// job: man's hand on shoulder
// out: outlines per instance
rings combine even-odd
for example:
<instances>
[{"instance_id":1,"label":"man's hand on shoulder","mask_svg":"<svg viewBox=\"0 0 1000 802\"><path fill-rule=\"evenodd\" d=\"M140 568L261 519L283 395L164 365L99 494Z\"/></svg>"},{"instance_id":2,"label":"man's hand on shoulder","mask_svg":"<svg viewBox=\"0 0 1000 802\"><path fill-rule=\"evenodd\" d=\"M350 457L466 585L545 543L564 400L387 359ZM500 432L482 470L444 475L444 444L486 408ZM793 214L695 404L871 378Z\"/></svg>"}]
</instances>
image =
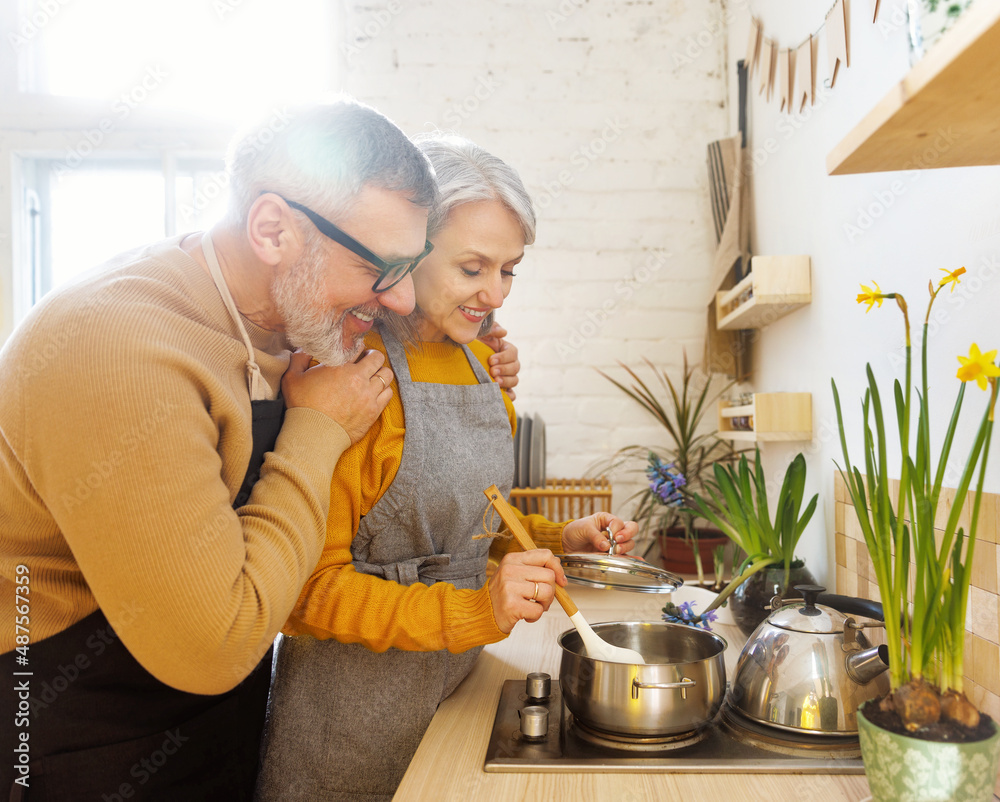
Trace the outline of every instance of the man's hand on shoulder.
<instances>
[{"instance_id":1,"label":"man's hand on shoulder","mask_svg":"<svg viewBox=\"0 0 1000 802\"><path fill-rule=\"evenodd\" d=\"M310 367L310 356L301 352L293 353L288 367L282 379L282 390L287 407L306 407L322 412L344 428L353 443L357 443L374 423L392 397L393 374L381 352L369 350L363 353L356 362L334 367L320 364Z\"/></svg>"},{"instance_id":2,"label":"man's hand on shoulder","mask_svg":"<svg viewBox=\"0 0 1000 802\"><path fill-rule=\"evenodd\" d=\"M511 343L503 339L507 334L507 330L495 322L488 334L478 338L484 343L497 352L489 357L490 374L496 381L498 385L506 390L510 399L514 400L516 396L513 388L517 385L519 380L518 376L520 365L518 358L518 349Z\"/></svg>"}]
</instances>

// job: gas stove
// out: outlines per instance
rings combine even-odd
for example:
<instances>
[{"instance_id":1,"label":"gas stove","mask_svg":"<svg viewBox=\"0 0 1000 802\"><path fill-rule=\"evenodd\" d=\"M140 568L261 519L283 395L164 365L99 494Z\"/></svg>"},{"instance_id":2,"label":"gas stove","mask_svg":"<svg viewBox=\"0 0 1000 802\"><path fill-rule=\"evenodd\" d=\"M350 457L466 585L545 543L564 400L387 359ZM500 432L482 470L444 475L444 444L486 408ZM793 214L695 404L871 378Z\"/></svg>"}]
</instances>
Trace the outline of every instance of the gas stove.
<instances>
[{"instance_id":1,"label":"gas stove","mask_svg":"<svg viewBox=\"0 0 1000 802\"><path fill-rule=\"evenodd\" d=\"M724 704L714 720L692 732L664 738L633 738L593 730L578 722L563 703L558 680L539 682L544 675L531 674L527 680L508 680L503 685L484 765L485 772L650 772L731 773L864 774L858 739L844 736L798 736L752 722ZM541 688L548 686L548 698L537 698Z\"/></svg>"}]
</instances>

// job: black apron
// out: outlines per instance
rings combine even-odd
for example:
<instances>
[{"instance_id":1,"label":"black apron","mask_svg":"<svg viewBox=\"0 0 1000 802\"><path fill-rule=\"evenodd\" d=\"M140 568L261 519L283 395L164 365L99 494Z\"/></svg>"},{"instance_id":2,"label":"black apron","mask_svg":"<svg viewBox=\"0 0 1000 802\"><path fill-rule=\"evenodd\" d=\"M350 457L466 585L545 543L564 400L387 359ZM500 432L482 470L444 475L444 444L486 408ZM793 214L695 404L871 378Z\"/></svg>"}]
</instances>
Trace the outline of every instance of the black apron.
<instances>
[{"instance_id":1,"label":"black apron","mask_svg":"<svg viewBox=\"0 0 1000 802\"><path fill-rule=\"evenodd\" d=\"M208 696L179 691L157 680L136 661L119 639L102 612L98 610L62 632L29 646L28 655L30 676L14 676L16 651L0 655L0 692L5 720L0 774L12 800L66 802L117 802L121 800L219 800L225 802L253 799L270 676L272 649L241 684L225 694ZM283 420L284 402L280 399L252 401L253 453L234 507L243 506L259 476L265 453L272 450ZM9 718L19 706L17 681L29 682L30 725L16 729L29 732L30 758L27 788L17 782L15 737Z\"/></svg>"},{"instance_id":2,"label":"black apron","mask_svg":"<svg viewBox=\"0 0 1000 802\"><path fill-rule=\"evenodd\" d=\"M2 715L13 715L27 694L30 710L28 727L4 725L0 739L0 794L9 787L11 800L34 802L149 800L214 800L238 802L252 800L259 759L259 744L265 717L273 648L269 650L241 684L223 695L201 695L179 691L157 680L131 656L100 609L58 634L30 646L28 654L30 677L16 674L16 650L0 656ZM274 447L284 416L283 398L270 399L255 358L254 348L224 279L209 232L202 233L202 246L209 271L247 352L246 368L252 415L252 450L248 467L233 507L244 506L260 473L265 454ZM18 783L17 731L29 733L28 787ZM197 593L197 588L178 588L178 593Z\"/></svg>"}]
</instances>

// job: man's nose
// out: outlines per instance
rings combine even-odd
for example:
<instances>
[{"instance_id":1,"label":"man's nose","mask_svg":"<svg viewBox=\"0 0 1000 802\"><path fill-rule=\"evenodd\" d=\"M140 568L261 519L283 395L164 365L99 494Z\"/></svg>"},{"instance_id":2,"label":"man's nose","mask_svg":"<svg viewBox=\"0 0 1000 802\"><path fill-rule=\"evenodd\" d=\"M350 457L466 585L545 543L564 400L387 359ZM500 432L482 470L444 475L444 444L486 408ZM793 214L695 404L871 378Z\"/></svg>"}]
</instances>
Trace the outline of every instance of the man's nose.
<instances>
[{"instance_id":1,"label":"man's nose","mask_svg":"<svg viewBox=\"0 0 1000 802\"><path fill-rule=\"evenodd\" d=\"M379 303L384 307L404 316L410 314L415 306L415 294L412 276L408 273L402 280L389 289L382 292L376 296Z\"/></svg>"}]
</instances>

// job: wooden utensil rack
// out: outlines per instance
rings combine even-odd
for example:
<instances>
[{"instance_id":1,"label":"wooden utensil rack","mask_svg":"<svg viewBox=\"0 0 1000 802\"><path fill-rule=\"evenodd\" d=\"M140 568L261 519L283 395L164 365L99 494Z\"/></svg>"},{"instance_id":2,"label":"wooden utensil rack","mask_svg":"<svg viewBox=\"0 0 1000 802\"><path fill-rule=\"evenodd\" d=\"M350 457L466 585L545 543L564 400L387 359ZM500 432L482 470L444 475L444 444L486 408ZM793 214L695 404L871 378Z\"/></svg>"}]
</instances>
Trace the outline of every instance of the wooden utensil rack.
<instances>
[{"instance_id":1,"label":"wooden utensil rack","mask_svg":"<svg viewBox=\"0 0 1000 802\"><path fill-rule=\"evenodd\" d=\"M543 487L516 488L511 491L510 502L524 514L538 513L552 521L563 521L587 516L602 510L610 511L612 498L612 486L604 476L599 478L559 478L549 479Z\"/></svg>"}]
</instances>

